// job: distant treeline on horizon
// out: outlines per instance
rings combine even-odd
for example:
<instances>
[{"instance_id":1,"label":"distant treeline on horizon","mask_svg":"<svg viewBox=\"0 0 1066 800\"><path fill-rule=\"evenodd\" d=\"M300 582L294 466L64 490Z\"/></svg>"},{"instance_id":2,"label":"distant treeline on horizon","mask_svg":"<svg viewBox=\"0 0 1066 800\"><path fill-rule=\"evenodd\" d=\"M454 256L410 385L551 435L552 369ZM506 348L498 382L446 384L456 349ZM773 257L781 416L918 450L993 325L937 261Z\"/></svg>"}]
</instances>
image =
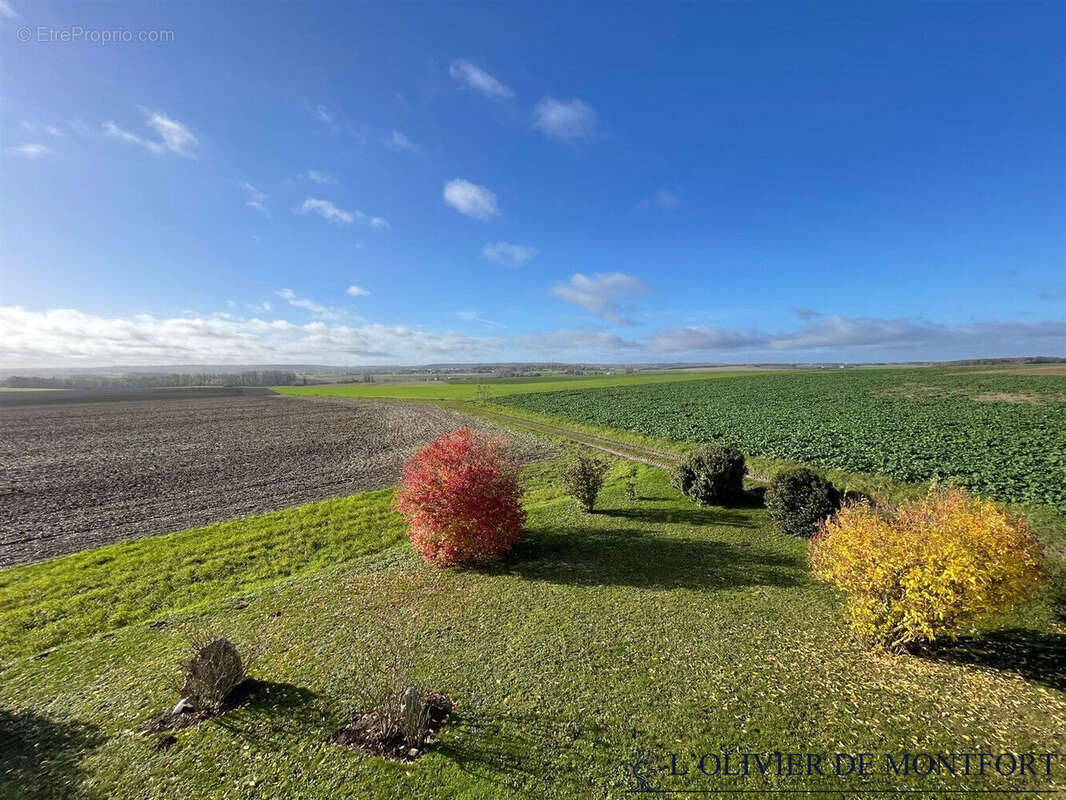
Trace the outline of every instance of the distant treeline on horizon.
<instances>
[{"instance_id":1,"label":"distant treeline on horizon","mask_svg":"<svg viewBox=\"0 0 1066 800\"><path fill-rule=\"evenodd\" d=\"M305 379L290 371L266 370L255 370L236 373L137 373L120 376L77 375L62 377L11 376L0 381L1 386L16 389L132 389L216 386L242 386L251 387L281 385L294 385L306 383Z\"/></svg>"}]
</instances>

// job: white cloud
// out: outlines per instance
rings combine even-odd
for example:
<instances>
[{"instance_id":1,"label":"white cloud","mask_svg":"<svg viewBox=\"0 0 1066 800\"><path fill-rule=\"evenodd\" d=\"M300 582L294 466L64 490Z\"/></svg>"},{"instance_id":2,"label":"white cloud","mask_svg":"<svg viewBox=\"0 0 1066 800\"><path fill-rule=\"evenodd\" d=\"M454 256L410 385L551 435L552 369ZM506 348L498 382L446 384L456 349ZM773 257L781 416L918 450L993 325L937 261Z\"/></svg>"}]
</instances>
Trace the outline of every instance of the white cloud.
<instances>
[{"instance_id":1,"label":"white cloud","mask_svg":"<svg viewBox=\"0 0 1066 800\"><path fill-rule=\"evenodd\" d=\"M862 317L852 318L834 315L811 323L798 330L769 337L770 346L776 349L807 350L835 347L880 347L897 345L920 346L943 340L947 336L965 336L968 325L951 327L927 322L903 319L878 319ZM1002 329L1005 336L1008 329Z\"/></svg>"},{"instance_id":2,"label":"white cloud","mask_svg":"<svg viewBox=\"0 0 1066 800\"><path fill-rule=\"evenodd\" d=\"M350 211L340 208L328 200L308 197L295 211L301 214L315 214L334 224L349 225L356 221L370 226L379 230L386 231L391 229L391 225L384 218L376 216L372 217L359 210Z\"/></svg>"},{"instance_id":3,"label":"white cloud","mask_svg":"<svg viewBox=\"0 0 1066 800\"><path fill-rule=\"evenodd\" d=\"M195 363L241 364L262 363L411 363L489 357L495 353L496 342L452 332L433 332L405 326L330 324L319 320L300 325L286 320L239 319L228 315L198 315L164 318L146 314L123 317L103 317L69 309L35 312L16 307L0 307L0 365L7 367L29 366L168 365Z\"/></svg>"},{"instance_id":4,"label":"white cloud","mask_svg":"<svg viewBox=\"0 0 1066 800\"><path fill-rule=\"evenodd\" d=\"M317 170L308 170L301 176L319 185L329 185L334 184L337 182L335 177L328 173Z\"/></svg>"},{"instance_id":5,"label":"white cloud","mask_svg":"<svg viewBox=\"0 0 1066 800\"><path fill-rule=\"evenodd\" d=\"M590 139L594 133L597 125L597 113L593 108L577 98L564 101L546 97L539 101L535 109L535 125L541 132L550 137L559 140Z\"/></svg>"},{"instance_id":6,"label":"white cloud","mask_svg":"<svg viewBox=\"0 0 1066 800\"><path fill-rule=\"evenodd\" d=\"M538 359L550 359L555 357L559 351L568 352L590 352L600 354L628 350L638 351L643 347L639 341L626 339L608 331L601 330L578 329L574 330L559 330L543 333L526 335L515 337L514 344L522 350L535 354Z\"/></svg>"},{"instance_id":7,"label":"white cloud","mask_svg":"<svg viewBox=\"0 0 1066 800\"><path fill-rule=\"evenodd\" d=\"M566 302L571 303L599 316L612 325L632 324L631 320L624 317L621 301L648 293L650 289L644 282L634 276L619 272L605 274L594 274L590 276L577 272L565 283L558 283L552 287L552 294Z\"/></svg>"},{"instance_id":8,"label":"white cloud","mask_svg":"<svg viewBox=\"0 0 1066 800\"><path fill-rule=\"evenodd\" d=\"M455 313L457 317L465 321L472 321L495 327L506 328L504 324L483 317L476 311L459 311Z\"/></svg>"},{"instance_id":9,"label":"white cloud","mask_svg":"<svg viewBox=\"0 0 1066 800\"><path fill-rule=\"evenodd\" d=\"M29 132L43 132L55 138L60 138L65 135L61 128L57 126L48 124L44 124L34 120L19 120L19 125L25 130Z\"/></svg>"},{"instance_id":10,"label":"white cloud","mask_svg":"<svg viewBox=\"0 0 1066 800\"><path fill-rule=\"evenodd\" d=\"M20 16L14 9L7 0L0 0L0 17L8 19L18 19Z\"/></svg>"},{"instance_id":11,"label":"white cloud","mask_svg":"<svg viewBox=\"0 0 1066 800\"><path fill-rule=\"evenodd\" d=\"M195 314L165 318L147 314L108 318L66 308L34 312L18 307L0 307L0 365L6 368L60 366L293 363L427 363L435 361L513 361L518 353L532 360L557 359L562 352L579 361L594 353L644 360L717 357L750 360L795 360L945 359L1058 353L1066 336L1066 321L1016 322L981 322L953 325L918 320L835 317L790 331L771 333L702 326L655 331L640 339L628 339L603 329L558 330L517 336L469 336L451 331L436 332L401 325L349 324L338 320L342 313L284 290L278 294L295 307L311 312L317 318L301 325L287 320L246 319L230 314ZM462 311L458 318L494 324L473 311ZM252 311L271 311L266 301Z\"/></svg>"},{"instance_id":12,"label":"white cloud","mask_svg":"<svg viewBox=\"0 0 1066 800\"><path fill-rule=\"evenodd\" d=\"M340 208L329 201L315 198L306 198L300 208L300 213L306 214L311 213L316 214L331 223L345 225L351 225L355 219L355 214Z\"/></svg>"},{"instance_id":13,"label":"white cloud","mask_svg":"<svg viewBox=\"0 0 1066 800\"><path fill-rule=\"evenodd\" d=\"M677 208L680 204L680 199L675 193L665 189L658 189L649 196L644 198L639 205L643 209L647 209L652 207L656 207L667 210L671 210Z\"/></svg>"},{"instance_id":14,"label":"white cloud","mask_svg":"<svg viewBox=\"0 0 1066 800\"><path fill-rule=\"evenodd\" d=\"M487 188L463 179L454 179L445 184L443 191L443 197L447 205L468 216L482 220L486 220L499 214L495 193Z\"/></svg>"},{"instance_id":15,"label":"white cloud","mask_svg":"<svg viewBox=\"0 0 1066 800\"><path fill-rule=\"evenodd\" d=\"M246 205L257 210L265 215L269 215L264 203L268 195L260 191L250 183L243 181L240 185L246 194Z\"/></svg>"},{"instance_id":16,"label":"white cloud","mask_svg":"<svg viewBox=\"0 0 1066 800\"><path fill-rule=\"evenodd\" d=\"M371 293L367 290L357 285L349 285L346 291L348 295L353 296L369 296Z\"/></svg>"},{"instance_id":17,"label":"white cloud","mask_svg":"<svg viewBox=\"0 0 1066 800\"><path fill-rule=\"evenodd\" d=\"M144 147L155 153L161 153L164 147L158 142L148 140L131 132L124 130L112 121L104 122L104 131L107 136L118 139L122 141Z\"/></svg>"},{"instance_id":18,"label":"white cloud","mask_svg":"<svg viewBox=\"0 0 1066 800\"><path fill-rule=\"evenodd\" d=\"M297 296L291 289L285 288L275 293L291 306L307 311L316 317L329 320L341 320L345 315L344 311L326 306L310 299Z\"/></svg>"},{"instance_id":19,"label":"white cloud","mask_svg":"<svg viewBox=\"0 0 1066 800\"><path fill-rule=\"evenodd\" d=\"M492 99L507 99L514 96L514 92L491 75L477 66L466 60L454 60L448 70L451 76L467 86L476 90Z\"/></svg>"},{"instance_id":20,"label":"white cloud","mask_svg":"<svg viewBox=\"0 0 1066 800\"><path fill-rule=\"evenodd\" d=\"M14 146L7 148L7 152L16 155L31 159L36 159L49 154L53 152L51 148L43 144L35 143L28 143L20 145Z\"/></svg>"},{"instance_id":21,"label":"white cloud","mask_svg":"<svg viewBox=\"0 0 1066 800\"><path fill-rule=\"evenodd\" d=\"M487 244L482 248L482 253L485 258L512 267L519 267L530 261L538 254L538 250L534 247L502 241Z\"/></svg>"},{"instance_id":22,"label":"white cloud","mask_svg":"<svg viewBox=\"0 0 1066 800\"><path fill-rule=\"evenodd\" d=\"M387 143L390 147L396 150L409 152L419 154L423 153L423 148L414 142L404 133L393 129Z\"/></svg>"},{"instance_id":23,"label":"white cloud","mask_svg":"<svg viewBox=\"0 0 1066 800\"><path fill-rule=\"evenodd\" d=\"M192 156L191 148L195 147L198 143L197 139L188 129L185 125L159 112L149 112L147 124L154 129L162 140L166 149L177 154L185 156Z\"/></svg>"},{"instance_id":24,"label":"white cloud","mask_svg":"<svg viewBox=\"0 0 1066 800\"><path fill-rule=\"evenodd\" d=\"M198 140L184 124L168 117L164 114L146 109L142 109L147 116L145 124L154 130L159 139L151 139L120 128L114 121L104 122L104 131L106 135L128 143L135 144L157 154L167 152L190 158L197 157L193 150L198 145Z\"/></svg>"},{"instance_id":25,"label":"white cloud","mask_svg":"<svg viewBox=\"0 0 1066 800\"><path fill-rule=\"evenodd\" d=\"M655 331L648 335L646 342L648 349L653 352L662 353L711 351L726 351L768 344L766 336L758 333L748 333L730 329L706 326L691 326Z\"/></svg>"},{"instance_id":26,"label":"white cloud","mask_svg":"<svg viewBox=\"0 0 1066 800\"><path fill-rule=\"evenodd\" d=\"M336 113L324 104L318 104L315 108L313 113L315 118L320 121L331 125L336 119Z\"/></svg>"},{"instance_id":27,"label":"white cloud","mask_svg":"<svg viewBox=\"0 0 1066 800\"><path fill-rule=\"evenodd\" d=\"M797 329L774 333L699 326L661 330L650 333L646 340L648 351L662 353L727 353L739 351L759 351L776 360L783 350L831 360L871 360L893 358L917 360L1030 355L1042 354L1047 348L1059 353L1066 338L1066 321L1021 322L982 322L953 325L901 318L885 319L832 315L804 325Z\"/></svg>"}]
</instances>

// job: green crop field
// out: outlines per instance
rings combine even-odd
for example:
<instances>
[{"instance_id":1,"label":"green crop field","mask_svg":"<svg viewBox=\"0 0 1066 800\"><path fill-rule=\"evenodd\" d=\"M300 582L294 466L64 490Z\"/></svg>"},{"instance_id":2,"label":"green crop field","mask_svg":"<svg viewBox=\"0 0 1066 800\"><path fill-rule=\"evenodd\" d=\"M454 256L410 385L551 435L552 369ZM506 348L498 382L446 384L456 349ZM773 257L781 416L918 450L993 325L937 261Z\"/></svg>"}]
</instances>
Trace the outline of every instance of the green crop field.
<instances>
[{"instance_id":1,"label":"green crop field","mask_svg":"<svg viewBox=\"0 0 1066 800\"><path fill-rule=\"evenodd\" d=\"M751 370L715 372L668 372L606 375L524 378L423 382L419 383L367 384L360 383L305 386L278 386L272 388L281 394L300 395L428 400L471 400L483 397L492 398L527 393L622 386L707 380L739 374L750 374Z\"/></svg>"},{"instance_id":2,"label":"green crop field","mask_svg":"<svg viewBox=\"0 0 1066 800\"><path fill-rule=\"evenodd\" d=\"M829 468L884 474L903 481L921 481L940 476L1000 500L1049 505L1066 510L1066 375L1024 375L1010 371L923 369L729 375L719 379L516 394L499 398L496 403L580 422L688 442L718 442L734 445L749 454L801 461Z\"/></svg>"}]
</instances>

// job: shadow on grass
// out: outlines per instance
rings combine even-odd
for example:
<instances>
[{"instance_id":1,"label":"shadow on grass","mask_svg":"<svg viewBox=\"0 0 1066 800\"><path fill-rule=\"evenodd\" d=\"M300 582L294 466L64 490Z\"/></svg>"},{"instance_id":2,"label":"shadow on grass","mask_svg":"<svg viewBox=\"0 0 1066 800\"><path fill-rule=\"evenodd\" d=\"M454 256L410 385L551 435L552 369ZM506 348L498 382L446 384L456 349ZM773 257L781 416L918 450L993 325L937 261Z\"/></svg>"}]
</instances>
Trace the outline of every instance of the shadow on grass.
<instances>
[{"instance_id":1,"label":"shadow on grass","mask_svg":"<svg viewBox=\"0 0 1066 800\"><path fill-rule=\"evenodd\" d=\"M101 745L106 738L96 726L72 721L59 721L42 716L28 710L12 711L0 708L0 798L95 798L101 796L87 787L80 786L84 776L79 762L92 750Z\"/></svg>"},{"instance_id":2,"label":"shadow on grass","mask_svg":"<svg viewBox=\"0 0 1066 800\"><path fill-rule=\"evenodd\" d=\"M674 523L690 525L720 525L752 528L757 527L746 515L725 509L698 508L678 510L674 509L639 508L611 509L595 510L592 515L616 518L620 518L649 523Z\"/></svg>"},{"instance_id":3,"label":"shadow on grass","mask_svg":"<svg viewBox=\"0 0 1066 800\"><path fill-rule=\"evenodd\" d=\"M733 508L765 508L765 500L766 486L754 486L746 489L729 506ZM635 498L639 501L652 502L677 502L677 496L641 495Z\"/></svg>"},{"instance_id":4,"label":"shadow on grass","mask_svg":"<svg viewBox=\"0 0 1066 800\"><path fill-rule=\"evenodd\" d=\"M532 528L527 538L504 561L482 568L486 573L518 575L527 579L574 585L621 585L657 589L684 588L711 591L754 585L791 586L806 584L809 580L802 556L708 539L650 535L640 528L604 529L583 527L574 529ZM722 512L707 512L717 516Z\"/></svg>"},{"instance_id":5,"label":"shadow on grass","mask_svg":"<svg viewBox=\"0 0 1066 800\"><path fill-rule=\"evenodd\" d=\"M1059 586L1052 592L1051 601L1051 607L1056 616L1058 622L1066 624L1066 580L1059 580Z\"/></svg>"},{"instance_id":6,"label":"shadow on grass","mask_svg":"<svg viewBox=\"0 0 1066 800\"><path fill-rule=\"evenodd\" d=\"M765 508L765 496L767 487L763 486L746 488L734 503L734 507L743 508Z\"/></svg>"},{"instance_id":7,"label":"shadow on grass","mask_svg":"<svg viewBox=\"0 0 1066 800\"><path fill-rule=\"evenodd\" d=\"M290 737L305 735L308 730L317 730L323 726L323 715L314 702L317 695L309 689L291 684L265 681L257 681L256 689L249 699L237 709L210 720L208 724L215 724L241 738L254 742L273 741L279 742Z\"/></svg>"},{"instance_id":8,"label":"shadow on grass","mask_svg":"<svg viewBox=\"0 0 1066 800\"><path fill-rule=\"evenodd\" d=\"M549 719L533 715L502 715L454 714L446 725L444 738L433 750L453 761L461 770L482 780L507 787L512 795L539 798L551 795L579 796L590 790L590 776L559 769L559 761L572 751L579 738L590 737L599 743L603 732L593 726Z\"/></svg>"},{"instance_id":9,"label":"shadow on grass","mask_svg":"<svg viewBox=\"0 0 1066 800\"><path fill-rule=\"evenodd\" d=\"M996 631L977 636L967 636L922 648L918 652L920 656L950 663L1014 673L1028 680L1062 691L1066 691L1066 635L1015 628Z\"/></svg>"}]
</instances>

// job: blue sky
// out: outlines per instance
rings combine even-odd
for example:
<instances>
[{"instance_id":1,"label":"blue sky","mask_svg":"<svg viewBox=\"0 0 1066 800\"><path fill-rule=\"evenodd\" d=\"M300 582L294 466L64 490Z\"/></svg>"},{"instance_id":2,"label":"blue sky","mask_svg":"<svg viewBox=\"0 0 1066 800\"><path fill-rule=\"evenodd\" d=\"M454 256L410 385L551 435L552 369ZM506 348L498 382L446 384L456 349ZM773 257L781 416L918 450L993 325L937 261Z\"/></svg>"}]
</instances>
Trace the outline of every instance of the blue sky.
<instances>
[{"instance_id":1,"label":"blue sky","mask_svg":"<svg viewBox=\"0 0 1066 800\"><path fill-rule=\"evenodd\" d=\"M81 4L0 0L2 184L0 235L0 366L219 363L418 363L448 361L543 360L602 362L880 360L1066 354L1066 69L1063 62L1066 3L712 4L171 3ZM100 41L118 30L134 41Z\"/></svg>"}]
</instances>

